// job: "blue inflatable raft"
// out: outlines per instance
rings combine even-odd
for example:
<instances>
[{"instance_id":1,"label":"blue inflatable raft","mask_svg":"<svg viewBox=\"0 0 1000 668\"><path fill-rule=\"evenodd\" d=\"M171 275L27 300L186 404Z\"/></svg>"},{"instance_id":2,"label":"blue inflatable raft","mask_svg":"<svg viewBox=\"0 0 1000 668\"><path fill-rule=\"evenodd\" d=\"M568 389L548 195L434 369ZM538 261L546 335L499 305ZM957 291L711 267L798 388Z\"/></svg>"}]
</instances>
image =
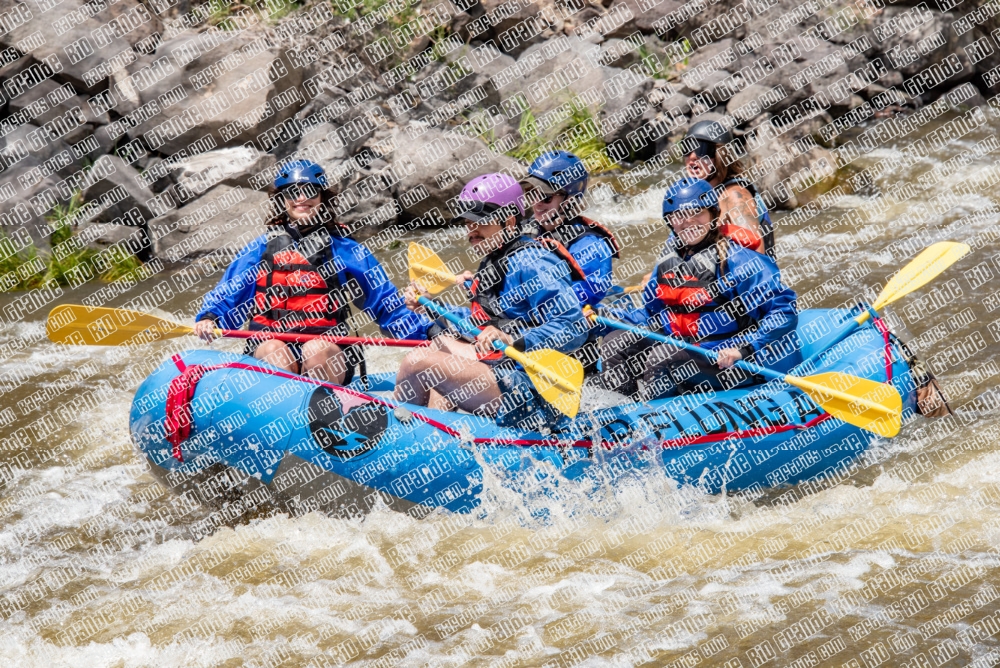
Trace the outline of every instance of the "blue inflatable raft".
<instances>
[{"instance_id":1,"label":"blue inflatable raft","mask_svg":"<svg viewBox=\"0 0 1000 668\"><path fill-rule=\"evenodd\" d=\"M369 390L330 385L293 375L246 356L195 349L169 358L138 388L130 414L132 438L159 479L178 493L194 492L198 500L213 507L236 503L238 508L273 507L296 515L316 509L341 516L363 514L380 500L393 509L420 516L435 508L467 513L479 505L485 467L491 468L510 484L554 470L570 481L594 474L593 467L614 466L638 470L659 465L680 484L695 485L709 493L778 487L837 472L854 459L877 437L829 416L800 391L780 382L739 390L682 396L643 404L632 403L583 413L548 433L518 433L502 429L489 419L395 403L391 398L392 376L371 376ZM895 385L903 398L904 422L914 413L915 391L902 351L872 320L836 342L853 314L843 310L812 310L801 313L798 328L804 358L820 353L814 372L839 371Z\"/></svg>"}]
</instances>

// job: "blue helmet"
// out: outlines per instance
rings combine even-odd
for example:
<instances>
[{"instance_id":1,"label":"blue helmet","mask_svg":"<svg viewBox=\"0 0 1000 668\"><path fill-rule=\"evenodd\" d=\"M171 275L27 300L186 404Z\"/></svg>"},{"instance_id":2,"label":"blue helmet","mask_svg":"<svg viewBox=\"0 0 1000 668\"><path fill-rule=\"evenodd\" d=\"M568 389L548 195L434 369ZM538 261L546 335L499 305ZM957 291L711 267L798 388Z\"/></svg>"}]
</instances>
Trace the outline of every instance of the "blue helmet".
<instances>
[{"instance_id":1,"label":"blue helmet","mask_svg":"<svg viewBox=\"0 0 1000 668\"><path fill-rule=\"evenodd\" d=\"M278 189L295 184L314 184L324 189L328 187L326 177L322 168L314 162L306 160L297 160L285 164L279 167L273 186Z\"/></svg>"},{"instance_id":2,"label":"blue helmet","mask_svg":"<svg viewBox=\"0 0 1000 668\"><path fill-rule=\"evenodd\" d=\"M582 160L574 154L561 150L542 154L531 164L528 170L528 177L521 182L530 188L536 188L547 194L562 192L569 197L581 196L585 193L589 177L587 170Z\"/></svg>"},{"instance_id":3,"label":"blue helmet","mask_svg":"<svg viewBox=\"0 0 1000 668\"><path fill-rule=\"evenodd\" d=\"M677 211L695 211L708 208L714 210L718 215L719 203L717 193L707 181L690 177L684 177L673 184L666 190L662 204L662 214L664 218Z\"/></svg>"}]
</instances>

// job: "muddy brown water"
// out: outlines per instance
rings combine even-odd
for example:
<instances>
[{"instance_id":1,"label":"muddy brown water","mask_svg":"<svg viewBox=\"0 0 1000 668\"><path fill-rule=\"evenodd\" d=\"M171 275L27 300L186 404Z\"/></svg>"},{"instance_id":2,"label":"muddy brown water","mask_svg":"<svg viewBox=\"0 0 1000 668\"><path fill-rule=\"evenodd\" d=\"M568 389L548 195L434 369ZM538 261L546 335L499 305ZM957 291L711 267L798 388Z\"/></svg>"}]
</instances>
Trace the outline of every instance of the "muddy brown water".
<instances>
[{"instance_id":1,"label":"muddy brown water","mask_svg":"<svg viewBox=\"0 0 1000 668\"><path fill-rule=\"evenodd\" d=\"M530 504L488 477L482 517L435 514L422 520L380 509L356 521L320 516L260 516L221 526L207 509L186 506L152 479L128 439L128 410L136 385L172 351L200 346L193 338L153 344L139 350L55 346L44 339L44 306L0 331L0 656L15 666L291 666L308 665L427 666L941 666L996 665L1000 660L1000 520L1000 419L993 390L1000 380L1000 320L998 211L992 189L949 199L953 188L994 167L995 125L958 139L907 168L891 143L858 161L861 166L888 159L890 167L868 190L836 199L809 221L778 213L778 237L787 278L808 306L834 306L877 292L887 277L923 247L944 238L972 243L976 250L937 280L891 309L890 322L937 370L958 416L943 420L915 419L896 439L875 444L853 472L826 484L772 491L757 499L706 495L653 471L547 507L549 523L532 523ZM657 221L660 193L637 189L598 206L591 214L633 239L615 276L627 286L648 270L666 235ZM117 306L148 292L149 305L187 319L222 271L217 267L173 295L156 287L182 268L172 266L106 302ZM425 231L401 236L402 248L371 240L397 286L405 282L397 257L411 238L437 244L455 265L473 266L460 233ZM78 303L109 286L92 284L63 292L53 303ZM369 360L373 371L394 369L400 354L376 350ZM916 187L904 202L885 196L906 183ZM20 294L0 295L0 311L9 314ZM977 144L986 151L964 160Z\"/></svg>"}]
</instances>

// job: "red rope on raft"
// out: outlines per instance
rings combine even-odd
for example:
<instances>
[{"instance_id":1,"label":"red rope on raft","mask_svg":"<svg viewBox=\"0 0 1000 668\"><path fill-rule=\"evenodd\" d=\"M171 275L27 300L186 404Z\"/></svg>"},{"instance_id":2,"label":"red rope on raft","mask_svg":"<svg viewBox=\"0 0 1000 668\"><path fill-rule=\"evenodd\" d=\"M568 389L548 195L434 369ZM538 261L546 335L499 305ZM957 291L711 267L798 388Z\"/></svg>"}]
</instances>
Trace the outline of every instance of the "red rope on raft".
<instances>
[{"instance_id":1,"label":"red rope on raft","mask_svg":"<svg viewBox=\"0 0 1000 668\"><path fill-rule=\"evenodd\" d=\"M165 430L168 442L173 446L172 454L178 461L183 462L180 444L190 436L191 428L190 404L193 399L197 384L207 371L229 368L252 371L326 387L394 409L397 404L341 386L275 369L270 369L237 362L214 365L198 365L187 367L179 355L171 357L181 374L172 380L167 394ZM674 448L723 441L733 438L739 439L770 435L793 430L811 428L831 417L827 412L803 424L778 425L744 430L700 435L696 437L673 439L660 442L660 448ZM580 440L567 444L555 439L520 439L476 438L473 443L527 447L595 447L592 440ZM445 424L418 413L411 412L413 417L453 437L461 438L461 433ZM611 450L616 443L602 441L599 445Z\"/></svg>"},{"instance_id":2,"label":"red rope on raft","mask_svg":"<svg viewBox=\"0 0 1000 668\"><path fill-rule=\"evenodd\" d=\"M182 373L174 378L169 385L166 400L166 417L164 427L166 437L172 448L172 454L179 462L183 462L183 458L180 445L190 436L192 421L191 410L191 403L198 383L203 376L211 368L200 365L185 366L180 357L176 355L173 359Z\"/></svg>"},{"instance_id":3,"label":"red rope on raft","mask_svg":"<svg viewBox=\"0 0 1000 668\"><path fill-rule=\"evenodd\" d=\"M878 331L882 334L884 342L884 358L886 377L886 383L891 382L893 377L892 369L891 348L890 332L887 326L881 318L875 317L873 321Z\"/></svg>"},{"instance_id":4,"label":"red rope on raft","mask_svg":"<svg viewBox=\"0 0 1000 668\"><path fill-rule=\"evenodd\" d=\"M190 436L191 426L190 403L193 399L197 383L207 371L229 368L252 371L288 379L292 379L337 390L358 398L362 398L395 410L397 405L380 398L355 391L346 387L275 369L270 369L236 362L214 365L194 365L188 368L179 355L174 355L171 359L182 374L171 381L167 396L165 430L168 442L173 446L173 456L179 461L183 461L179 445ZM447 425L417 413L412 413L415 418L454 437L460 437L460 433ZM191 373L185 380L185 374L191 369L198 369L197 374Z\"/></svg>"}]
</instances>

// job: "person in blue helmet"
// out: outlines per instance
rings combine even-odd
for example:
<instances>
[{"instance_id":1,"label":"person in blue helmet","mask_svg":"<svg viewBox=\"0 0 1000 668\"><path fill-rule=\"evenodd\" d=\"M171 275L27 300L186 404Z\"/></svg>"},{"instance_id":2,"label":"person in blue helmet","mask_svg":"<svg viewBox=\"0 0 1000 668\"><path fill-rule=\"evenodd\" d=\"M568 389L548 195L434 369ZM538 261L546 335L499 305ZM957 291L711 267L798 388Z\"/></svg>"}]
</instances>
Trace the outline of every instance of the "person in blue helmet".
<instances>
[{"instance_id":1,"label":"person in blue helmet","mask_svg":"<svg viewBox=\"0 0 1000 668\"><path fill-rule=\"evenodd\" d=\"M227 269L218 285L206 296L202 309L196 316L195 333L207 342L213 340L215 328L238 329L249 319L249 330L316 334L347 335L351 304L369 313L389 337L407 339L426 339L432 321L407 309L401 296L369 249L350 238L334 218L333 196L322 168L312 161L298 160L280 166L271 194L273 210L278 212L267 224L267 231L246 246ZM350 382L356 364L363 360L359 353L319 339L300 344L269 340L248 340L246 353L288 371L339 384Z\"/></svg>"},{"instance_id":2,"label":"person in blue helmet","mask_svg":"<svg viewBox=\"0 0 1000 668\"><path fill-rule=\"evenodd\" d=\"M732 133L716 120L705 120L692 124L681 143L684 154L686 176L705 180L717 190L719 202L721 234L735 239L744 246L775 259L775 242L773 224L765 203L753 184L742 176L742 166L736 156L727 155L728 147L734 140Z\"/></svg>"},{"instance_id":3,"label":"person in blue helmet","mask_svg":"<svg viewBox=\"0 0 1000 668\"><path fill-rule=\"evenodd\" d=\"M524 216L523 192L517 181L506 174L494 173L475 177L465 186L458 200L464 209L452 222L465 225L469 243L482 259L476 273L465 272L455 278L458 285L468 285L471 307L450 309L481 329L474 341L462 341L449 336L437 336L432 347L413 351L405 358L397 376L395 399L449 411L458 408L480 415L494 417L500 426L527 430L551 427L561 416L537 391L522 367L493 348L493 341L500 341L523 352L548 348L571 354L586 341L588 327L571 285L572 271L561 255L524 235L520 227ZM423 289L415 283L405 290L406 306L418 311L424 308L417 303Z\"/></svg>"},{"instance_id":4,"label":"person in blue helmet","mask_svg":"<svg viewBox=\"0 0 1000 668\"><path fill-rule=\"evenodd\" d=\"M556 250L565 249L574 268L584 278L573 281L573 288L582 306L596 307L605 297L613 284L613 260L620 257L619 243L612 232L598 222L579 213L583 208L589 175L582 160L572 153L562 150L542 154L529 167L527 177L520 182L526 193L525 200L531 206L533 217L529 234ZM583 365L588 376L595 374L599 368L598 330L594 330L583 347L574 355Z\"/></svg>"},{"instance_id":5,"label":"person in blue helmet","mask_svg":"<svg viewBox=\"0 0 1000 668\"><path fill-rule=\"evenodd\" d=\"M746 360L784 373L802 361L796 333L797 315L795 293L783 284L777 264L765 255L749 250L719 232L719 201L715 190L707 181L685 177L666 191L662 207L664 220L672 232L665 250L643 291L643 308L630 314L633 322L718 352L717 365L673 345L653 342L629 332L613 331L602 340L603 386L639 400L651 400L686 392L727 389L760 381L732 366L738 360Z\"/></svg>"},{"instance_id":6,"label":"person in blue helmet","mask_svg":"<svg viewBox=\"0 0 1000 668\"><path fill-rule=\"evenodd\" d=\"M619 257L620 247L612 232L596 221L581 215L589 177L583 161L574 154L562 150L541 154L529 167L527 177L520 182L533 214L532 229L528 230L536 239L554 242L566 248L579 266L586 278L574 282L573 287L583 305L597 306L612 286L612 260Z\"/></svg>"}]
</instances>

